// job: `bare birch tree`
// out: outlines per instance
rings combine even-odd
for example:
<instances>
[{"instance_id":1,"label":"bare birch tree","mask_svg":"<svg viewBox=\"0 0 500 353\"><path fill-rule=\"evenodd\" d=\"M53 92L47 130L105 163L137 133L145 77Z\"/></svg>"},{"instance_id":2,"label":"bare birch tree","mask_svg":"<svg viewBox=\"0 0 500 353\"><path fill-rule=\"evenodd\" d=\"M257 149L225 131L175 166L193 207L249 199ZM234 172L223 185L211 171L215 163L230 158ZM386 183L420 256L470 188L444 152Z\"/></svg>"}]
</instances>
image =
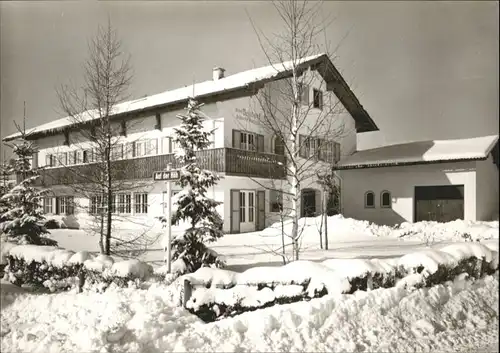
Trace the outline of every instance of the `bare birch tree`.
<instances>
[{"instance_id":1,"label":"bare birch tree","mask_svg":"<svg viewBox=\"0 0 500 353\"><path fill-rule=\"evenodd\" d=\"M144 233L137 234L125 239L113 235L113 222L125 217L116 213L131 213L132 202L130 193L126 193L146 186L147 182L129 181L127 177L132 163L126 159L134 153L135 144L125 140L130 122L125 120L118 121L111 119L117 112L116 106L130 97L126 94L132 79L132 71L130 63L130 56L124 53L116 31L108 20L107 27L99 26L97 33L88 43L88 58L84 64L84 82L81 88L65 83L57 91L61 109L71 120L74 127L71 132L65 131L65 144L79 147L73 151L66 154L62 153L54 156L56 165L65 167L61 176L75 193L89 199L88 211L92 218L91 230L100 235L99 245L102 253L109 255L119 250L137 250L138 245L143 248L155 241L144 238Z\"/></svg>"},{"instance_id":2,"label":"bare birch tree","mask_svg":"<svg viewBox=\"0 0 500 353\"><path fill-rule=\"evenodd\" d=\"M344 108L332 92L327 92L326 82L321 78L328 75L331 68L324 59L331 57L327 43L320 45L324 38L327 21L323 19L322 2L285 0L273 1L273 5L282 23L282 31L269 37L254 26L261 47L269 63L279 72L289 72L286 78L268 84L257 93L253 110L258 113L252 115L269 135L273 136L273 153L283 154L286 158L285 173L286 185L282 191L290 201L288 216L292 223L291 233L286 235L292 239L293 259L298 260L302 233L299 227L301 193L304 188L317 185L316 175L321 168L327 173L335 161L339 159L340 151L338 141L346 132L340 115L344 113ZM273 187L260 184L268 189ZM322 52L326 56L318 56Z\"/></svg>"}]
</instances>

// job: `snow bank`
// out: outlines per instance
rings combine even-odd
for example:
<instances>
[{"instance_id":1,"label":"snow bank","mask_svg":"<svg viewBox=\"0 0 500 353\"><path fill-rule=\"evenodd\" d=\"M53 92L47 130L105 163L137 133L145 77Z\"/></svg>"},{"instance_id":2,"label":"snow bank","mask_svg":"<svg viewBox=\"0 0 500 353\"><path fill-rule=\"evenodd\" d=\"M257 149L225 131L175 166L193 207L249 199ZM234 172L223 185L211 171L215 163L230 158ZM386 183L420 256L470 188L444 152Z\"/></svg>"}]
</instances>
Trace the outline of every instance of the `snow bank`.
<instances>
[{"instance_id":1,"label":"snow bank","mask_svg":"<svg viewBox=\"0 0 500 353\"><path fill-rule=\"evenodd\" d=\"M141 261L134 259L129 259L131 260L120 261L113 263L107 274L124 278L127 277L132 277L144 280L151 276L153 272L152 266Z\"/></svg>"},{"instance_id":2,"label":"snow bank","mask_svg":"<svg viewBox=\"0 0 500 353\"><path fill-rule=\"evenodd\" d=\"M65 266L68 261L75 253L72 251L65 250L50 246L26 245L20 245L13 247L9 250L9 254L15 258L22 260L29 263L33 261L38 262L45 262L51 265L59 268Z\"/></svg>"},{"instance_id":3,"label":"snow bank","mask_svg":"<svg viewBox=\"0 0 500 353\"><path fill-rule=\"evenodd\" d=\"M68 261L69 264L82 264L86 261L92 259L94 256L88 252L86 251L82 251L75 253Z\"/></svg>"},{"instance_id":4,"label":"snow bank","mask_svg":"<svg viewBox=\"0 0 500 353\"><path fill-rule=\"evenodd\" d=\"M356 277L363 277L370 273L372 274L379 273L384 273L388 272L394 268L387 266L382 266L381 263L375 262L369 260L357 259L329 259L322 262L325 266L332 269L341 276L349 279Z\"/></svg>"},{"instance_id":5,"label":"snow bank","mask_svg":"<svg viewBox=\"0 0 500 353\"><path fill-rule=\"evenodd\" d=\"M499 221L485 222L479 222L458 220L445 223L422 221L424 222L410 223L406 222L394 227L385 226L381 226L365 221L349 218L345 218L341 215L328 217L328 228L330 241L334 241L336 236L342 236L353 234L383 237L391 237L416 240L428 241L432 242L442 240L464 241L467 240L471 241L491 239L498 239L499 229ZM322 216L316 217L300 218L298 226L299 232L302 236L305 242L317 241L320 226L322 221ZM281 236L282 223L276 222L261 232L261 236L268 237L272 237ZM283 228L286 235L290 235L292 228L292 221L289 219L284 221Z\"/></svg>"},{"instance_id":6,"label":"snow bank","mask_svg":"<svg viewBox=\"0 0 500 353\"><path fill-rule=\"evenodd\" d=\"M10 352L167 352L277 352L281 351L336 352L342 351L351 352L471 352L490 351L483 347L497 347L498 341L499 286L497 274L473 282L460 278L442 285L414 290L402 288L381 289L333 298L328 296L309 301L267 308L208 324L204 324L195 316L176 306L171 300L166 286L152 286L146 290L119 288L100 293L86 292L78 294L66 292L50 295L32 295L20 294L2 309L1 332L0 343L3 351Z\"/></svg>"},{"instance_id":7,"label":"snow bank","mask_svg":"<svg viewBox=\"0 0 500 353\"><path fill-rule=\"evenodd\" d=\"M112 257L105 255L101 254L93 258L89 259L85 261L84 262L84 267L87 269L99 272L101 272L112 267L114 263L114 259Z\"/></svg>"},{"instance_id":8,"label":"snow bank","mask_svg":"<svg viewBox=\"0 0 500 353\"><path fill-rule=\"evenodd\" d=\"M491 262L493 258L493 254L489 247L479 243L464 243L460 244L454 244L441 248L440 251L447 253L453 256L456 260L460 261L471 257L475 257L479 259L482 259L487 262Z\"/></svg>"},{"instance_id":9,"label":"snow bank","mask_svg":"<svg viewBox=\"0 0 500 353\"><path fill-rule=\"evenodd\" d=\"M199 286L226 287L231 287L238 283L239 283L238 278L240 274L235 272L216 268L202 267L195 272L191 274L186 275L182 278L188 279L192 283Z\"/></svg>"},{"instance_id":10,"label":"snow bank","mask_svg":"<svg viewBox=\"0 0 500 353\"><path fill-rule=\"evenodd\" d=\"M398 260L398 265L406 269L412 269L417 268L421 266L425 269L423 270L430 275L435 273L440 265L449 267L453 267L458 264L458 260L453 256L445 252L434 250L427 250L423 251L409 254L405 255Z\"/></svg>"}]
</instances>

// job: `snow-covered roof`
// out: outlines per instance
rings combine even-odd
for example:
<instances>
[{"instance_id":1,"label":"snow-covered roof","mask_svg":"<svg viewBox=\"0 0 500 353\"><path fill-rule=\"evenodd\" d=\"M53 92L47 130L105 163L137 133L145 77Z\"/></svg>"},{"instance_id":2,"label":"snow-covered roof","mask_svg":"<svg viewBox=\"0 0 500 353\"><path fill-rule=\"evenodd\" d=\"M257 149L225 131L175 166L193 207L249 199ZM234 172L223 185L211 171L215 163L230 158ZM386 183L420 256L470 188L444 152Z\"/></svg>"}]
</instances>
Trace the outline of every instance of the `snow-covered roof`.
<instances>
[{"instance_id":1,"label":"snow-covered roof","mask_svg":"<svg viewBox=\"0 0 500 353\"><path fill-rule=\"evenodd\" d=\"M487 136L464 139L434 140L428 141L420 141L386 146L377 148L358 151L344 159L335 166L335 169L351 169L416 164L433 163L450 161L471 160L477 160L486 159L494 147L498 140L498 135Z\"/></svg>"},{"instance_id":2,"label":"snow-covered roof","mask_svg":"<svg viewBox=\"0 0 500 353\"><path fill-rule=\"evenodd\" d=\"M210 80L138 99L121 103L114 106L113 116L180 103L195 95L198 98L224 93L248 87L253 84L265 81L278 79L290 72L294 61L288 61L245 71L215 80ZM343 94L339 96L340 101L350 99L345 106L349 111L349 106L357 105L356 110L357 114L351 113L356 120L361 119L360 125L369 126L374 130L378 129L366 112L361 106L325 53L301 58L295 64L306 67L325 61L334 72L335 79L342 83ZM33 138L37 135L59 132L74 124L70 116L31 128L26 132ZM77 121L88 121L98 118L97 111L85 111ZM19 133L14 133L4 138L4 142L21 137Z\"/></svg>"}]
</instances>

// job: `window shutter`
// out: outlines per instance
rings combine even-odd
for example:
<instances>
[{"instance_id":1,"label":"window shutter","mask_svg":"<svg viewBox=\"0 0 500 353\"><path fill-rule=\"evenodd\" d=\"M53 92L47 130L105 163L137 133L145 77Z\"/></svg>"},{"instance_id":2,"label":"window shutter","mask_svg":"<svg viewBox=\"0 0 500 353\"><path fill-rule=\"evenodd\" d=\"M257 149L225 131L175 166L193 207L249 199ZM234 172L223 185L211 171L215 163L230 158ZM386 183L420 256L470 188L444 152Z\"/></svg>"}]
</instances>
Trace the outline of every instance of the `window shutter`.
<instances>
[{"instance_id":1,"label":"window shutter","mask_svg":"<svg viewBox=\"0 0 500 353\"><path fill-rule=\"evenodd\" d=\"M168 139L168 150L171 155L173 152L173 141L171 137L169 138Z\"/></svg>"},{"instance_id":2,"label":"window shutter","mask_svg":"<svg viewBox=\"0 0 500 353\"><path fill-rule=\"evenodd\" d=\"M307 153L306 150L305 139L304 135L299 135L299 148L300 146L299 155L301 157L306 158Z\"/></svg>"},{"instance_id":3,"label":"window shutter","mask_svg":"<svg viewBox=\"0 0 500 353\"><path fill-rule=\"evenodd\" d=\"M257 134L257 152L264 152L264 136L260 134Z\"/></svg>"},{"instance_id":4,"label":"window shutter","mask_svg":"<svg viewBox=\"0 0 500 353\"><path fill-rule=\"evenodd\" d=\"M335 147L335 162L339 162L340 160L340 147L341 147L339 143L334 143Z\"/></svg>"},{"instance_id":5,"label":"window shutter","mask_svg":"<svg viewBox=\"0 0 500 353\"><path fill-rule=\"evenodd\" d=\"M233 129L232 132L232 147L235 148L240 148L240 143L241 139L240 132L241 131Z\"/></svg>"},{"instance_id":6,"label":"window shutter","mask_svg":"<svg viewBox=\"0 0 500 353\"><path fill-rule=\"evenodd\" d=\"M120 123L120 135L123 136L127 136L127 127L125 119L124 121L123 119Z\"/></svg>"},{"instance_id":7,"label":"window shutter","mask_svg":"<svg viewBox=\"0 0 500 353\"><path fill-rule=\"evenodd\" d=\"M60 197L56 197L55 200L55 207L56 211L55 214L59 215L60 213Z\"/></svg>"},{"instance_id":8,"label":"window shutter","mask_svg":"<svg viewBox=\"0 0 500 353\"><path fill-rule=\"evenodd\" d=\"M161 122L161 115L160 113L156 113L155 118L155 129L160 130L162 129Z\"/></svg>"},{"instance_id":9,"label":"window shutter","mask_svg":"<svg viewBox=\"0 0 500 353\"><path fill-rule=\"evenodd\" d=\"M133 156L133 143L131 142L129 142L125 144L125 149L124 153L126 159L134 157Z\"/></svg>"},{"instance_id":10,"label":"window shutter","mask_svg":"<svg viewBox=\"0 0 500 353\"><path fill-rule=\"evenodd\" d=\"M238 190L231 189L230 200L231 209L230 218L230 233L239 233L240 231L240 191ZM234 129L233 131L233 137L234 135Z\"/></svg>"}]
</instances>

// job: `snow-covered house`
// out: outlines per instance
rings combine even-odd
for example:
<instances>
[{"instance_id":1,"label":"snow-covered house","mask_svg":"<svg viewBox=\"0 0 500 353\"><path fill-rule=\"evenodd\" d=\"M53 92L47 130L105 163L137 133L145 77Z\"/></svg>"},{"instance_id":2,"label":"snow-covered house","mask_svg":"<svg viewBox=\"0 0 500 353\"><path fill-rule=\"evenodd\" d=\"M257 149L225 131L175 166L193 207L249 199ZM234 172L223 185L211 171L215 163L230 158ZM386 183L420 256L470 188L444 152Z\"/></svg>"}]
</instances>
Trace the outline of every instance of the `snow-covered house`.
<instances>
[{"instance_id":1,"label":"snow-covered house","mask_svg":"<svg viewBox=\"0 0 500 353\"><path fill-rule=\"evenodd\" d=\"M260 114L253 103L256 94L263 89L280 92L279 88L291 75L291 63L284 62L226 76L221 68L213 69L211 80L127 102L115 106L112 119L121 129L123 146L113 151L117 163L127 163L126 172L121 177L133 183L137 181L149 181L147 187L117 195L115 211L129 216L135 220L124 225L147 224L167 212L165 181L153 181L154 172L165 169L168 163L174 161L172 138L174 134L173 128L179 125L178 114L184 112L189 97L194 96L204 104L203 111L209 118L205 122L207 128L215 131L213 138L213 148L202 152L200 158L203 167L217 172L223 179L210 191L208 196L222 202L219 210L224 220L224 230L231 233L246 232L264 228L272 219L281 206L269 201L279 199L263 186L273 180L284 178L285 157L279 143L255 120L255 114ZM43 206L46 215L58 214L69 227L84 227L90 219L88 212L95 213L100 203L98 197L84 198L76 194L69 185L66 165L91 168L94 161L91 143L75 145L75 141L80 129L89 129L85 124L74 125L74 119L66 117L35 127L29 131L29 138L36 141L40 151L33 158L33 167L42 167L42 182L51 188L54 195L44 200ZM342 108L343 113L336 117L345 133L328 141L329 157L318 160L318 166L322 163L335 163L356 151L356 133L379 130L326 54L320 54L300 60L300 71L314 78L306 88L302 97L312 104L311 114L316 114L323 109L323 102L333 102ZM315 214L321 203L320 187L313 182L302 192L301 215ZM17 133L3 139L7 141L17 138ZM85 116L89 122L94 118L90 111ZM307 122L301 129L308 130Z\"/></svg>"},{"instance_id":2,"label":"snow-covered house","mask_svg":"<svg viewBox=\"0 0 500 353\"><path fill-rule=\"evenodd\" d=\"M422 141L386 146L378 148L358 151L342 159L335 167L342 181L342 211L344 216L371 221L380 224L394 225L403 222L415 222L425 220L431 220L444 222L459 219L475 221L498 219L499 207L498 135L465 139Z\"/></svg>"}]
</instances>

